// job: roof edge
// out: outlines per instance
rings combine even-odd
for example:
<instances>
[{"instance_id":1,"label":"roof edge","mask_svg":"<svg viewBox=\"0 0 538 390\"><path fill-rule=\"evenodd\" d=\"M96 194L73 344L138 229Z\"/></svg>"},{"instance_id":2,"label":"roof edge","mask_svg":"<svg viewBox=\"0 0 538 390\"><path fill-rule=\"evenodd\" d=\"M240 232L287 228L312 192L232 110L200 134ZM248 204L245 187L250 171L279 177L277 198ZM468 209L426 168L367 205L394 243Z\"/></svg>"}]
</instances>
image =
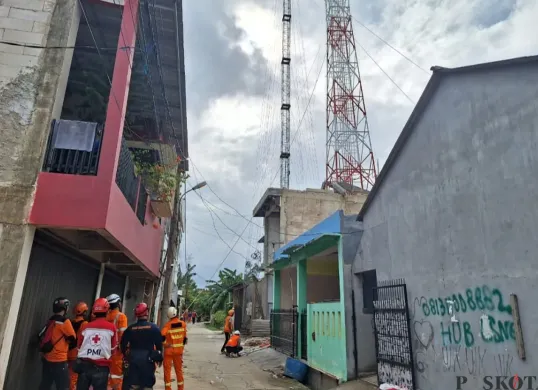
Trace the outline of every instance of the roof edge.
<instances>
[{"instance_id":1,"label":"roof edge","mask_svg":"<svg viewBox=\"0 0 538 390\"><path fill-rule=\"evenodd\" d=\"M421 116L429 100L439 85L440 79L440 74L434 72L406 123L403 128L375 182L368 195L362 207L357 216L357 220L361 221L384 181L388 173L394 164L398 156L405 145L412 131L413 126Z\"/></svg>"},{"instance_id":2,"label":"roof edge","mask_svg":"<svg viewBox=\"0 0 538 390\"><path fill-rule=\"evenodd\" d=\"M265 192L253 210L253 214L252 212L253 217L262 217L264 216L260 213L262 209L271 198L281 196L282 191L283 190L279 188L275 188L269 187Z\"/></svg>"},{"instance_id":3,"label":"roof edge","mask_svg":"<svg viewBox=\"0 0 538 390\"><path fill-rule=\"evenodd\" d=\"M533 56L529 56L512 58L508 59L482 63L452 68L448 68L440 66L433 66L429 69L434 73L445 73L443 74L451 73L491 69L505 66L522 65L535 62L538 62L538 54Z\"/></svg>"}]
</instances>

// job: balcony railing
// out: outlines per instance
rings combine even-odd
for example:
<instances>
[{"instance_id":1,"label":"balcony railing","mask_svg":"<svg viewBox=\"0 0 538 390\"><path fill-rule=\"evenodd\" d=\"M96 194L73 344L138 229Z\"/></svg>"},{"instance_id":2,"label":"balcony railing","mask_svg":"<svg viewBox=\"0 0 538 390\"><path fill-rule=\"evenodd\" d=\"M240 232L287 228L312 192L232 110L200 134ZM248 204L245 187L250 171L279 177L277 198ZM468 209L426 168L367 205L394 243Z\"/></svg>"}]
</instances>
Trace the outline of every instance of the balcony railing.
<instances>
[{"instance_id":1,"label":"balcony railing","mask_svg":"<svg viewBox=\"0 0 538 390\"><path fill-rule=\"evenodd\" d=\"M51 124L51 130L49 135L43 167L43 171L47 172L82 175L97 175L103 135L104 125L96 123L76 121L58 120L53 120Z\"/></svg>"},{"instance_id":2,"label":"balcony railing","mask_svg":"<svg viewBox=\"0 0 538 390\"><path fill-rule=\"evenodd\" d=\"M143 225L145 222L145 215L148 196L140 177L135 174L135 165L133 161L132 155L124 139L122 139L118 167L116 174L116 183L135 212L138 218Z\"/></svg>"},{"instance_id":3,"label":"balcony railing","mask_svg":"<svg viewBox=\"0 0 538 390\"><path fill-rule=\"evenodd\" d=\"M51 129L49 136L42 170L45 172L80 175L90 175L97 176L104 130L104 125L98 123L66 120L52 120ZM135 166L130 152L123 138L116 175L116 182L125 197L141 223L144 224L148 197L146 190L140 178L135 173Z\"/></svg>"}]
</instances>

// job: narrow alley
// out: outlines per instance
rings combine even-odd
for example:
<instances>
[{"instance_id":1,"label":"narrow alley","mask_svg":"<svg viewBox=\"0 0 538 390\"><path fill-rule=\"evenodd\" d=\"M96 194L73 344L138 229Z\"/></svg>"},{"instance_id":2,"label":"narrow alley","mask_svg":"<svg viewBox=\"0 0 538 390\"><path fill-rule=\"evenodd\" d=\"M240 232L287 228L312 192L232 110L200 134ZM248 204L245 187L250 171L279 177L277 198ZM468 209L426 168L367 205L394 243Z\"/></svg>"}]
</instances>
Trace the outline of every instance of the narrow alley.
<instances>
[{"instance_id":1,"label":"narrow alley","mask_svg":"<svg viewBox=\"0 0 538 390\"><path fill-rule=\"evenodd\" d=\"M256 362L251 355L246 355L239 358L229 358L219 353L223 340L222 332L211 331L202 324L188 326L188 344L185 350L184 363L185 388L198 390L221 389L269 390L276 389L306 389L306 387L288 378L275 377L271 372L265 371L261 368L260 362ZM164 382L162 368L157 370L157 382L153 389L157 390L164 390Z\"/></svg>"}]
</instances>

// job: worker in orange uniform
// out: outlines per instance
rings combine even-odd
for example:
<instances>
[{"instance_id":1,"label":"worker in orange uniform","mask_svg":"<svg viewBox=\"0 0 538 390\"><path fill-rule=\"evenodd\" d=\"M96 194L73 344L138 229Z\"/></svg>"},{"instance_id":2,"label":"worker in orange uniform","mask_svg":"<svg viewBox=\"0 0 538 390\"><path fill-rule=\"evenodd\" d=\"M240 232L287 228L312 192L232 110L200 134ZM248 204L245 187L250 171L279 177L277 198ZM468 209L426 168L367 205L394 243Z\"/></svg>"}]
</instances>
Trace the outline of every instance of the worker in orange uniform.
<instances>
[{"instance_id":1,"label":"worker in orange uniform","mask_svg":"<svg viewBox=\"0 0 538 390\"><path fill-rule=\"evenodd\" d=\"M230 338L230 336L233 331L233 317L235 313L233 309L229 310L228 314L225 319L224 325L224 329L225 340L223 345L221 349L221 353L225 353L225 348Z\"/></svg>"},{"instance_id":2,"label":"worker in orange uniform","mask_svg":"<svg viewBox=\"0 0 538 390\"><path fill-rule=\"evenodd\" d=\"M68 353L69 347L74 344L76 335L71 322L66 316L70 303L67 298L59 297L53 303L53 314L38 334L39 343L39 347L43 359L42 376L39 390L50 390L54 384L56 389L67 389L69 386Z\"/></svg>"},{"instance_id":3,"label":"worker in orange uniform","mask_svg":"<svg viewBox=\"0 0 538 390\"><path fill-rule=\"evenodd\" d=\"M121 310L121 299L119 295L115 294L111 294L106 298L110 306L110 309L106 318L110 322L114 324L116 328L116 338L118 343L121 343L121 339L128 325L128 321L126 315ZM110 374L108 386L113 390L121 390L123 386L123 355L120 349L116 349L111 358L110 370Z\"/></svg>"},{"instance_id":4,"label":"worker in orange uniform","mask_svg":"<svg viewBox=\"0 0 538 390\"><path fill-rule=\"evenodd\" d=\"M80 302L73 308L73 314L75 317L72 322L73 328L76 334L76 339L78 340L82 337L81 333L83 325L88 324L87 317L89 309L87 304L84 302ZM68 359L70 378L70 390L75 390L78 377L78 374L74 372L72 368L74 363L77 359L78 349L76 344L74 344L68 353Z\"/></svg>"},{"instance_id":5,"label":"worker in orange uniform","mask_svg":"<svg viewBox=\"0 0 538 390\"><path fill-rule=\"evenodd\" d=\"M226 356L231 357L239 357L240 353L243 349L242 345L241 347L241 342L240 333L237 329L230 338L226 345L225 349L226 351Z\"/></svg>"},{"instance_id":6,"label":"worker in orange uniform","mask_svg":"<svg viewBox=\"0 0 538 390\"><path fill-rule=\"evenodd\" d=\"M161 335L163 336L164 358L163 364L164 372L165 390L172 390L171 372L173 363L176 374L177 390L184 390L183 364L183 355L184 347L187 343L187 330L186 323L179 318L177 309L174 307L169 307L167 314L169 320L164 326L161 331Z\"/></svg>"}]
</instances>

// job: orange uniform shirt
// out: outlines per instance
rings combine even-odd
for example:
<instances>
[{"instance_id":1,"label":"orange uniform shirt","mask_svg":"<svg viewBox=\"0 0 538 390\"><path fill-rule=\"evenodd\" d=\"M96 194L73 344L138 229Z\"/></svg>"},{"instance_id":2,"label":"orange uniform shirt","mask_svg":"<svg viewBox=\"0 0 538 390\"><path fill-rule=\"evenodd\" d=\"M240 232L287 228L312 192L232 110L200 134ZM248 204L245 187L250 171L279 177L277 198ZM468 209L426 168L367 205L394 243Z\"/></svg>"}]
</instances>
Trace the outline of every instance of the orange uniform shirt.
<instances>
[{"instance_id":1,"label":"orange uniform shirt","mask_svg":"<svg viewBox=\"0 0 538 390\"><path fill-rule=\"evenodd\" d=\"M168 321L161 330L161 334L165 339L163 344L165 356L174 355L182 355L184 350L184 341L187 336L187 327L185 322L176 317Z\"/></svg>"},{"instance_id":2,"label":"orange uniform shirt","mask_svg":"<svg viewBox=\"0 0 538 390\"><path fill-rule=\"evenodd\" d=\"M230 315L226 316L224 326L224 332L229 333L231 333L233 328L231 322L232 316L228 316Z\"/></svg>"},{"instance_id":3,"label":"orange uniform shirt","mask_svg":"<svg viewBox=\"0 0 538 390\"><path fill-rule=\"evenodd\" d=\"M107 315L106 320L112 323L116 326L117 332L117 340L119 344L123 334L128 327L128 323L127 316L123 313L117 308L110 311Z\"/></svg>"},{"instance_id":4,"label":"orange uniform shirt","mask_svg":"<svg viewBox=\"0 0 538 390\"><path fill-rule=\"evenodd\" d=\"M78 330L76 330L76 334L77 342L81 337L81 332L84 326L84 325L88 323L83 317L79 316L77 316L74 320L72 324L74 329L78 327ZM76 360L78 353L78 348L74 348L68 351L68 360Z\"/></svg>"},{"instance_id":5,"label":"orange uniform shirt","mask_svg":"<svg viewBox=\"0 0 538 390\"><path fill-rule=\"evenodd\" d=\"M54 326L52 331L52 335L51 340L54 345L52 351L43 355L46 360L50 362L64 362L68 360L69 343L66 339L69 337L76 337L76 335L71 322L68 318L62 323L57 321Z\"/></svg>"},{"instance_id":6,"label":"orange uniform shirt","mask_svg":"<svg viewBox=\"0 0 538 390\"><path fill-rule=\"evenodd\" d=\"M240 340L240 336L236 335L232 335L229 340L226 346L233 347L237 347L239 344Z\"/></svg>"}]
</instances>

